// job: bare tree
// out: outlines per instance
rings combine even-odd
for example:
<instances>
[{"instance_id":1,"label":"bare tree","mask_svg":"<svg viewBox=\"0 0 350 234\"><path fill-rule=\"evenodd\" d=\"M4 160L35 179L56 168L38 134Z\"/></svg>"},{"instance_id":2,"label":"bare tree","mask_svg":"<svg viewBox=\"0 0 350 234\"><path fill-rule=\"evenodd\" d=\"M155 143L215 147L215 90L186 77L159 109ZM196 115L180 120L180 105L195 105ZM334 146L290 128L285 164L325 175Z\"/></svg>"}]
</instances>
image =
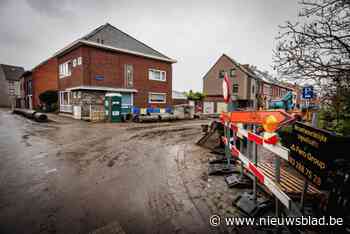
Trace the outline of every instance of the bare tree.
<instances>
[{"instance_id":1,"label":"bare tree","mask_svg":"<svg viewBox=\"0 0 350 234\"><path fill-rule=\"evenodd\" d=\"M350 72L350 0L303 0L300 2L302 9L299 15L302 22L294 23L287 21L285 25L280 26L280 31L277 38L278 42L277 48L274 52L274 67L284 78L303 80L311 80L323 85L333 83L334 79L341 77L348 79Z\"/></svg>"},{"instance_id":2,"label":"bare tree","mask_svg":"<svg viewBox=\"0 0 350 234\"><path fill-rule=\"evenodd\" d=\"M330 113L335 116L335 120L334 128L338 129L341 124L344 125L344 120L350 124L349 119L350 75L350 0L300 0L301 10L299 14L300 18L300 22L294 23L287 21L285 25L279 26L280 30L277 40L277 46L274 52L274 67L281 77L298 82L303 82L312 83L321 88L324 101L329 104ZM347 115L342 114L346 111ZM350 125L347 130L350 131Z\"/></svg>"}]
</instances>

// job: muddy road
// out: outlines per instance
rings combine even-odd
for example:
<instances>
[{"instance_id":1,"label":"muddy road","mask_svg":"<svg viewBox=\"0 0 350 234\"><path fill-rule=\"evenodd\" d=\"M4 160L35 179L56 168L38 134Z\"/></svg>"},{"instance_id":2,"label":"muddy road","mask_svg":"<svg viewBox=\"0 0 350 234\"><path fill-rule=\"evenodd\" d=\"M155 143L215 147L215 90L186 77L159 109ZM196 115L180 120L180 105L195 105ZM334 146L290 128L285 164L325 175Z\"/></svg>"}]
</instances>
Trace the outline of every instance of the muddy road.
<instances>
[{"instance_id":1,"label":"muddy road","mask_svg":"<svg viewBox=\"0 0 350 234\"><path fill-rule=\"evenodd\" d=\"M209 227L209 216L215 213L234 215L236 211L231 206L233 191L228 189L222 177L208 177L207 173L208 151L195 145L201 134L201 124L209 122L204 120L149 124L123 123L119 124L101 123L91 123L73 120L62 117L55 117L55 122L37 123L13 114L6 110L0 108L0 233L129 233L219 233L224 230Z\"/></svg>"}]
</instances>

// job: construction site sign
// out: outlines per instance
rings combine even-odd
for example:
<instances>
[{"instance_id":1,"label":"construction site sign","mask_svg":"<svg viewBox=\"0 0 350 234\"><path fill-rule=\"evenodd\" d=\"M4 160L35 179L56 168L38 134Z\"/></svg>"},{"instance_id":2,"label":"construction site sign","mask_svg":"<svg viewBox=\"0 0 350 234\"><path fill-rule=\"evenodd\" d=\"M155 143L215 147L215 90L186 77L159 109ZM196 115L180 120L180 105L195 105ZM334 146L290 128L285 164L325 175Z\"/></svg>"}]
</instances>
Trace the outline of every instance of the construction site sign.
<instances>
[{"instance_id":1,"label":"construction site sign","mask_svg":"<svg viewBox=\"0 0 350 234\"><path fill-rule=\"evenodd\" d=\"M292 136L289 145L290 152L289 163L308 180L321 189L326 189L331 185L332 181L329 181L333 172L337 170L336 165L336 160L338 159L345 158L346 146L346 142L349 143L347 138L337 136L331 132L320 129L298 122L296 122L293 126Z\"/></svg>"}]
</instances>

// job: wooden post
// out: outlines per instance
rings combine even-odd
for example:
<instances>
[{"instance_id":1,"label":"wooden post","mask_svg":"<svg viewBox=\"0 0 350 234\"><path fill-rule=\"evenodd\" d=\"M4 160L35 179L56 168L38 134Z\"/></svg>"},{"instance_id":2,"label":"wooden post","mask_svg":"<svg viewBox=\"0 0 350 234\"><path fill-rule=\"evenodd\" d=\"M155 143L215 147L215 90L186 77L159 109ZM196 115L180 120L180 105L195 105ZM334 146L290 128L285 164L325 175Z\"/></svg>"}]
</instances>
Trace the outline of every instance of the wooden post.
<instances>
[{"instance_id":1,"label":"wooden post","mask_svg":"<svg viewBox=\"0 0 350 234\"><path fill-rule=\"evenodd\" d=\"M280 157L275 155L275 176L276 184L280 185ZM280 215L279 201L277 197L275 197L275 211L276 217L279 217Z\"/></svg>"}]
</instances>

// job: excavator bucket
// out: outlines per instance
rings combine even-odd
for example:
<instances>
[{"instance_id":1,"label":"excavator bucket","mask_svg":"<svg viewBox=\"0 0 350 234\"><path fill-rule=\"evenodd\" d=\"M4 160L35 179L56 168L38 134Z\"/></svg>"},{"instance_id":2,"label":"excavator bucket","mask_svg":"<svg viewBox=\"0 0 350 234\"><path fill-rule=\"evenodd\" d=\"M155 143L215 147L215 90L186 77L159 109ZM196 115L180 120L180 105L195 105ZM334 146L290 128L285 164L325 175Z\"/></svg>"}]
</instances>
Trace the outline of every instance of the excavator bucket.
<instances>
[{"instance_id":1,"label":"excavator bucket","mask_svg":"<svg viewBox=\"0 0 350 234\"><path fill-rule=\"evenodd\" d=\"M214 121L210 124L209 128L205 129L204 134L196 144L200 146L206 148L210 150L214 153L220 154L224 154L224 145L222 141L221 143L221 138L224 134L224 128L223 124L219 121Z\"/></svg>"}]
</instances>

